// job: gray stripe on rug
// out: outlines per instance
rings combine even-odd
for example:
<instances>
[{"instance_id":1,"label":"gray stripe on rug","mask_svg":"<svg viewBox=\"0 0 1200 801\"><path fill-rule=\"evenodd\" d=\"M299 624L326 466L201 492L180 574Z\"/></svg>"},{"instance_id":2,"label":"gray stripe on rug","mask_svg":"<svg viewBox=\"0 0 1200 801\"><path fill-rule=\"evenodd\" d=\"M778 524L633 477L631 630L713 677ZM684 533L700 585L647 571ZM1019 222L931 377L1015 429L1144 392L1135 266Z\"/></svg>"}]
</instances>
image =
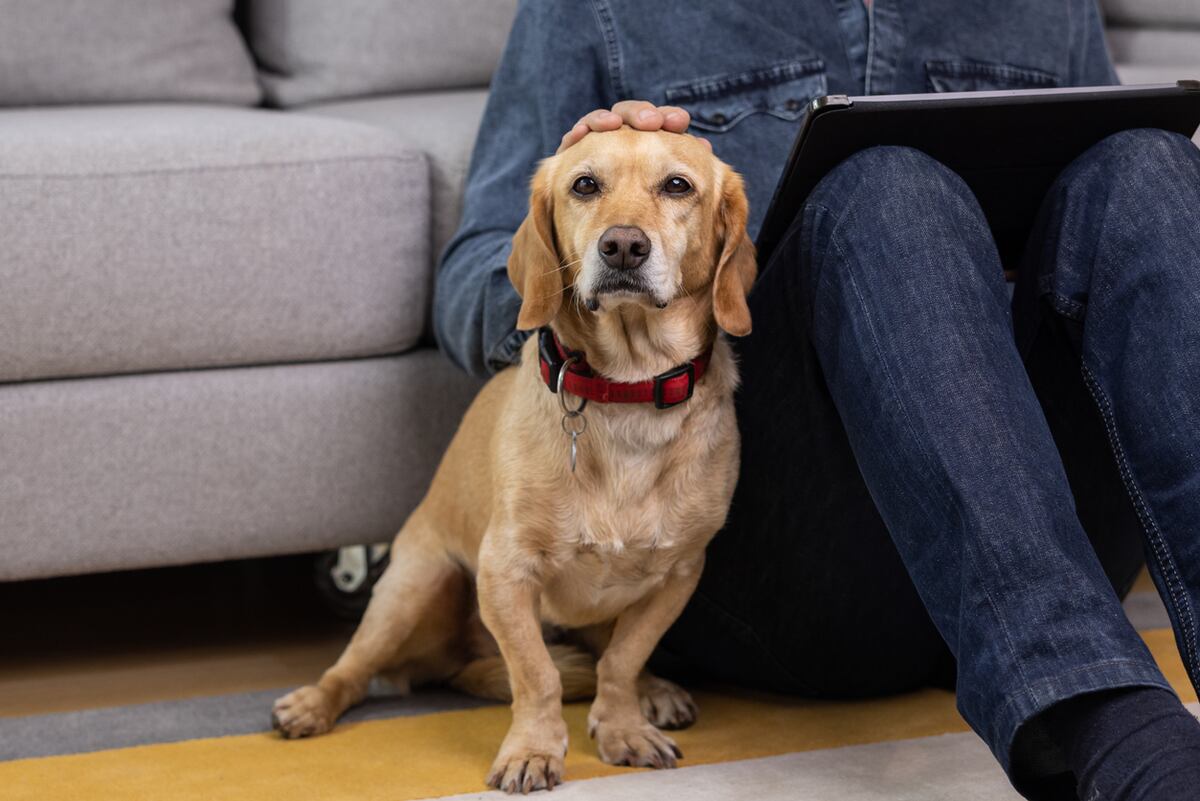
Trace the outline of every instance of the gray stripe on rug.
<instances>
[{"instance_id":1,"label":"gray stripe on rug","mask_svg":"<svg viewBox=\"0 0 1200 801\"><path fill-rule=\"evenodd\" d=\"M22 717L0 718L0 761L88 752L143 745L271 731L270 714L273 701L291 688L213 696ZM348 711L341 721L350 722L428 714L445 711L476 708L492 703L450 691L440 690L421 690L409 696L390 694L372 694L361 704Z\"/></svg>"},{"instance_id":2,"label":"gray stripe on rug","mask_svg":"<svg viewBox=\"0 0 1200 801\"><path fill-rule=\"evenodd\" d=\"M1170 628L1171 624L1168 614L1158 593L1154 591L1140 591L1130 593L1126 598L1123 605L1126 615L1136 629L1140 631L1155 629Z\"/></svg>"},{"instance_id":3,"label":"gray stripe on rug","mask_svg":"<svg viewBox=\"0 0 1200 801\"><path fill-rule=\"evenodd\" d=\"M648 799L686 799L690 801L960 801L1022 801L983 742L973 734L952 734L924 738L827 749L762 758L687 767L666 771L632 771L618 775L584 780L567 780L553 791L553 801L644 801ZM443 797L438 801L492 801L507 797L498 792L476 792Z\"/></svg>"},{"instance_id":4,"label":"gray stripe on rug","mask_svg":"<svg viewBox=\"0 0 1200 801\"><path fill-rule=\"evenodd\" d=\"M965 733L800 752L778 756L687 767L666 771L632 771L614 776L584 780L568 780L554 790L553 801L644 801L648 799L686 799L690 801L973 801L1022 801L984 743L975 734ZM442 797L438 801L494 801L508 797L498 792L474 792ZM1195 716L1199 707L1190 703L1187 707Z\"/></svg>"}]
</instances>

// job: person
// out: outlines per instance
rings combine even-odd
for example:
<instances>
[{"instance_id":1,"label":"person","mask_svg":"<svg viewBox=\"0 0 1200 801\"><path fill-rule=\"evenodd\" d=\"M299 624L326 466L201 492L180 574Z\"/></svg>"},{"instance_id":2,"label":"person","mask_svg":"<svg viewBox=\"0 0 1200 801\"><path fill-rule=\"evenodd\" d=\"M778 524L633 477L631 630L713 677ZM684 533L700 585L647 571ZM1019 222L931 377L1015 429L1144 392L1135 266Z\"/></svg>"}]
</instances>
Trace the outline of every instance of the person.
<instances>
[{"instance_id":1,"label":"person","mask_svg":"<svg viewBox=\"0 0 1200 801\"><path fill-rule=\"evenodd\" d=\"M1200 599L1200 226L1200 153L1185 137L1137 129L1104 140L1067 167L1049 192L1024 252L1004 265L976 200L958 175L917 150L883 147L857 153L825 177L760 275L751 297L753 333L735 343L743 374L737 409L743 442L741 476L726 528L713 542L701 587L660 647L657 663L740 684L817 697L859 697L912 689L953 671L960 713L990 747L1018 790L1029 798L1189 799L1200 784L1200 727L1181 705L1119 605L1147 554L1192 682L1198 680L1197 610ZM516 359L525 334L514 330L519 301L504 272L512 235L526 213L528 180L538 160L588 134L620 126L694 133L745 176L755 236L809 100L819 96L1115 84L1095 0L873 0L658 0L524 0L494 81L469 173L462 226L444 253L436 281L434 320L438 342L452 360L477 375L499 370ZM1013 303L1004 268L1018 274Z\"/></svg>"}]
</instances>

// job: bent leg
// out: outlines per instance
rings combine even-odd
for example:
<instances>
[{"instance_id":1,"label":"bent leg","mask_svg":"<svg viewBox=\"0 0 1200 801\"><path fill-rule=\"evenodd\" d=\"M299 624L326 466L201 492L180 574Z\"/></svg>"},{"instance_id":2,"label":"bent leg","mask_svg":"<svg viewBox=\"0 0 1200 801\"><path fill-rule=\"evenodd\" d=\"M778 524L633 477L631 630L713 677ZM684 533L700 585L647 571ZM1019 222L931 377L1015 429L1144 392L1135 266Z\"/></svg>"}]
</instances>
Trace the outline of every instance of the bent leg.
<instances>
[{"instance_id":1,"label":"bent leg","mask_svg":"<svg viewBox=\"0 0 1200 801\"><path fill-rule=\"evenodd\" d=\"M1137 130L1112 136L1080 157L1058 180L1041 211L1023 271L1029 278L1018 297L1021 341L1027 344L1051 316L1073 326L1081 371L1105 423L1110 446L1145 533L1148 564L1171 617L1177 642L1193 686L1200 684L1200 535L1200 333L1200 152L1187 138L1161 131Z\"/></svg>"},{"instance_id":2,"label":"bent leg","mask_svg":"<svg viewBox=\"0 0 1200 801\"><path fill-rule=\"evenodd\" d=\"M447 678L455 671L451 640L467 615L469 595L463 570L447 555L436 533L426 527L419 508L394 541L390 563L373 590L370 603L346 650L315 684L302 687L274 701L271 724L286 738L308 737L329 731L346 709L362 700L372 677L390 667L413 668L412 662L447 663L439 678ZM440 617L441 627L429 627L427 620Z\"/></svg>"},{"instance_id":3,"label":"bent leg","mask_svg":"<svg viewBox=\"0 0 1200 801\"><path fill-rule=\"evenodd\" d=\"M825 179L808 202L799 235L788 240L807 281L815 347L866 483L933 620L958 658L958 708L1019 784L1032 767L1013 756L1017 732L1050 705L1098 689L1139 685L1168 687L1142 642L1128 622L1077 517L1066 475L1015 345L1007 293L995 247L979 206L961 179L920 152L880 147L852 157Z\"/></svg>"},{"instance_id":4,"label":"bent leg","mask_svg":"<svg viewBox=\"0 0 1200 801\"><path fill-rule=\"evenodd\" d=\"M783 247L761 271L749 298L753 333L734 342L742 384L735 397L741 442L740 476L725 527L710 544L703 576L685 611L661 642L653 667L672 678L697 673L703 678L813 698L861 698L909 691L933 683L945 685L953 681L953 659L921 601L865 485L810 340L809 310L801 267L794 253Z\"/></svg>"}]
</instances>

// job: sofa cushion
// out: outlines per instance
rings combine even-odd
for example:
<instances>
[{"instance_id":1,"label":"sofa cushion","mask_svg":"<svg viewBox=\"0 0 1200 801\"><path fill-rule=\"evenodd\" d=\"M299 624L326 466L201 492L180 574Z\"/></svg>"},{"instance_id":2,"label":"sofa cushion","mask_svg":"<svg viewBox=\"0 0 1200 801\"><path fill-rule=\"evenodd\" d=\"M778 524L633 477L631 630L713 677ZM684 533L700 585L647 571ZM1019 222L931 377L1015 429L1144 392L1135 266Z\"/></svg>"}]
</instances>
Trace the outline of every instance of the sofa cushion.
<instances>
[{"instance_id":1,"label":"sofa cushion","mask_svg":"<svg viewBox=\"0 0 1200 801\"><path fill-rule=\"evenodd\" d=\"M254 67L232 16L232 0L0 0L0 106L106 102L169 101L211 102L252 105L261 100Z\"/></svg>"},{"instance_id":2,"label":"sofa cushion","mask_svg":"<svg viewBox=\"0 0 1200 801\"><path fill-rule=\"evenodd\" d=\"M0 581L318 550L356 543L389 541L425 492L434 469L478 386L433 349L420 349L400 357L0 385L0 525L4 545Z\"/></svg>"},{"instance_id":3,"label":"sofa cushion","mask_svg":"<svg viewBox=\"0 0 1200 801\"><path fill-rule=\"evenodd\" d=\"M1199 77L1200 67L1200 30L1175 30L1115 27L1108 31L1109 46L1114 62L1121 64L1127 63L1145 65L1178 66L1183 69L1178 78Z\"/></svg>"},{"instance_id":4,"label":"sofa cushion","mask_svg":"<svg viewBox=\"0 0 1200 801\"><path fill-rule=\"evenodd\" d=\"M1193 68L1137 64L1117 64L1116 69L1121 83L1125 85L1148 84L1162 84L1173 83L1182 78L1193 75L1200 79L1200 67Z\"/></svg>"},{"instance_id":5,"label":"sofa cushion","mask_svg":"<svg viewBox=\"0 0 1200 801\"><path fill-rule=\"evenodd\" d=\"M1189 73L1185 68L1173 67L1117 64L1116 69L1122 84L1128 85L1145 84L1157 84L1170 83ZM1193 141L1200 146L1200 129L1194 134ZM1200 69L1192 69L1189 74L1200 76Z\"/></svg>"},{"instance_id":6,"label":"sofa cushion","mask_svg":"<svg viewBox=\"0 0 1200 801\"><path fill-rule=\"evenodd\" d=\"M1102 0L1102 5L1106 15L1110 21L1125 25L1158 26L1167 27L1180 26L1200 28L1200 4L1194 0Z\"/></svg>"},{"instance_id":7,"label":"sofa cushion","mask_svg":"<svg viewBox=\"0 0 1200 801\"><path fill-rule=\"evenodd\" d=\"M432 255L435 259L457 228L461 213L462 199L469 162L487 98L487 90L460 90L448 92L410 94L310 106L303 111L376 125L394 132L406 146L426 154L429 161L432 193Z\"/></svg>"},{"instance_id":8,"label":"sofa cushion","mask_svg":"<svg viewBox=\"0 0 1200 801\"><path fill-rule=\"evenodd\" d=\"M414 346L423 331L429 299L428 172L425 160L384 129L329 119L236 108L146 105L0 111L0 351L0 381L350 357L401 352Z\"/></svg>"},{"instance_id":9,"label":"sofa cushion","mask_svg":"<svg viewBox=\"0 0 1200 801\"><path fill-rule=\"evenodd\" d=\"M486 85L497 63L514 16L518 0L344 0L335 3L328 0L248 0L247 25L251 46L259 63L268 102L281 107L365 95Z\"/></svg>"}]
</instances>

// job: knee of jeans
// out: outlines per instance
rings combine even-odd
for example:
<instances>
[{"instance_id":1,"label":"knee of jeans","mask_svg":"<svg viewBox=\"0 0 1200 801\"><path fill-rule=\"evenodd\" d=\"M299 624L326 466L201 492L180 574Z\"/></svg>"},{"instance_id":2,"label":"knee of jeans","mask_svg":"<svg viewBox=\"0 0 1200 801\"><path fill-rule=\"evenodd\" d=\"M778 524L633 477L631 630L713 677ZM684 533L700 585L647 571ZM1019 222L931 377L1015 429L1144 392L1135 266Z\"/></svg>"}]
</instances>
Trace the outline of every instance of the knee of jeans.
<instances>
[{"instance_id":1,"label":"knee of jeans","mask_svg":"<svg viewBox=\"0 0 1200 801\"><path fill-rule=\"evenodd\" d=\"M805 239L812 268L807 275L809 293L816 291L826 250L834 246L844 249L856 243L871 243L876 252L902 252L901 241L929 228L935 217L944 218L950 228L967 231L974 225L986 226L974 196L960 176L928 155L916 149L893 146L880 146L861 151L847 159L823 178L806 202L799 221L806 229ZM864 267L876 265L889 268L888 281L904 280L904 265L890 260L868 260ZM928 271L913 271L912 280L924 280L931 277Z\"/></svg>"},{"instance_id":2,"label":"knee of jeans","mask_svg":"<svg viewBox=\"0 0 1200 801\"><path fill-rule=\"evenodd\" d=\"M1098 158L1107 159L1111 166L1133 168L1165 161L1200 158L1196 145L1188 137L1167 130L1147 128L1127 130L1106 137L1092 149Z\"/></svg>"},{"instance_id":3,"label":"knee of jeans","mask_svg":"<svg viewBox=\"0 0 1200 801\"><path fill-rule=\"evenodd\" d=\"M1164 172L1175 172L1184 168L1200 169L1200 151L1191 140L1179 134L1159 129L1133 129L1110 135L1084 153L1060 178L1061 185L1087 193L1103 192L1105 196L1130 193L1157 196L1162 191Z\"/></svg>"},{"instance_id":4,"label":"knee of jeans","mask_svg":"<svg viewBox=\"0 0 1200 801\"><path fill-rule=\"evenodd\" d=\"M807 203L825 208L844 219L851 206L858 214L883 213L894 216L915 193L926 193L959 195L970 192L960 177L935 159L916 149L896 146L878 146L863 150L848 158L826 175L814 190Z\"/></svg>"}]
</instances>

